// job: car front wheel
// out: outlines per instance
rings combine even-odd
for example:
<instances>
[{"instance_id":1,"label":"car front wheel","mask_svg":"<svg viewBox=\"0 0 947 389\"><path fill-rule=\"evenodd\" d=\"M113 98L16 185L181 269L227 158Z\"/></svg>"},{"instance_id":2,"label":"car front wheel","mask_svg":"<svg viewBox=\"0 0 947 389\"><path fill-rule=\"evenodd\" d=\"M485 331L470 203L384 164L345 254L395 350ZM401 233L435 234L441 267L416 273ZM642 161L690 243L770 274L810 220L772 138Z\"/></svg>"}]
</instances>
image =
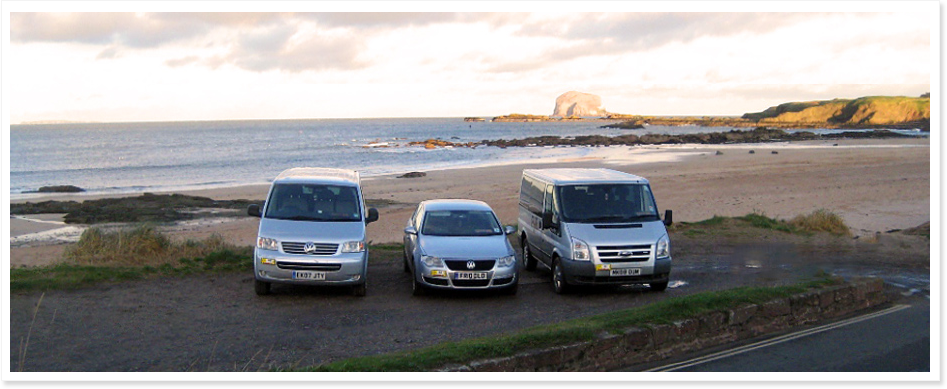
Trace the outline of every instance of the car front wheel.
<instances>
[{"instance_id":1,"label":"car front wheel","mask_svg":"<svg viewBox=\"0 0 947 389\"><path fill-rule=\"evenodd\" d=\"M552 277L552 281L555 293L560 294L566 294L571 290L571 286L567 283L561 263L557 258L553 265Z\"/></svg>"}]
</instances>

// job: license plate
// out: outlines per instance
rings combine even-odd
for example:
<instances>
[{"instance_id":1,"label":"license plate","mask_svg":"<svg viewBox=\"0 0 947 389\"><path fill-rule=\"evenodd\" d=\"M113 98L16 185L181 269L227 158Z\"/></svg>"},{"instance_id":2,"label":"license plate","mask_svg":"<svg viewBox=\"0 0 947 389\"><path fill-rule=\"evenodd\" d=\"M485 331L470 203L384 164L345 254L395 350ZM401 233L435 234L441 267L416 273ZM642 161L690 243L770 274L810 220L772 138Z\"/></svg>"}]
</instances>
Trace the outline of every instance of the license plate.
<instances>
[{"instance_id":1,"label":"license plate","mask_svg":"<svg viewBox=\"0 0 947 389\"><path fill-rule=\"evenodd\" d=\"M641 268L621 268L619 269L612 269L610 272L610 276L637 276L641 274Z\"/></svg>"},{"instance_id":2,"label":"license plate","mask_svg":"<svg viewBox=\"0 0 947 389\"><path fill-rule=\"evenodd\" d=\"M306 271L293 271L293 279L304 280L325 280L326 276L326 272Z\"/></svg>"},{"instance_id":3,"label":"license plate","mask_svg":"<svg viewBox=\"0 0 947 389\"><path fill-rule=\"evenodd\" d=\"M482 280L488 278L488 274L485 272L461 272L457 273L454 273L454 279L461 280Z\"/></svg>"}]
</instances>

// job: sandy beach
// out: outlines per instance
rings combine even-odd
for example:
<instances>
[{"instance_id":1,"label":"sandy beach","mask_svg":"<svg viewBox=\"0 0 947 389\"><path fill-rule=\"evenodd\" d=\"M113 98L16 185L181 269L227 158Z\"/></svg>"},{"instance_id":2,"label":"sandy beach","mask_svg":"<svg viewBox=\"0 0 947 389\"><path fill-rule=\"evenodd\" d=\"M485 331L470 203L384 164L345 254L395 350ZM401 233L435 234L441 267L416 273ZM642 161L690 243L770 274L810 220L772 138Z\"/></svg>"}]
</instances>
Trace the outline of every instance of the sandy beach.
<instances>
[{"instance_id":1,"label":"sandy beach","mask_svg":"<svg viewBox=\"0 0 947 389\"><path fill-rule=\"evenodd\" d=\"M384 200L393 204L379 208L380 220L368 226L368 239L374 243L401 242L403 226L419 201L437 198L466 198L482 200L491 205L505 224L516 224L519 183L522 169L560 167L609 168L640 175L650 180L659 208L673 210L675 221L699 221L715 216L741 216L757 210L771 217L788 218L823 208L839 214L857 235L914 227L931 219L930 139L907 139L818 141L772 144L639 146L635 147L598 147L579 158L543 158L503 165L426 171L427 176L419 178L401 178L386 176L362 178L365 198ZM44 265L60 261L65 245L82 230L61 224L61 215L27 215L11 219L11 265L16 267ZM256 237L258 218L242 217L203 220L160 227L174 237L198 239L217 233L236 244L251 245ZM209 197L215 199L263 199L269 186L255 185L179 193ZM57 194L13 202L55 200L86 200L92 196Z\"/></svg>"}]
</instances>

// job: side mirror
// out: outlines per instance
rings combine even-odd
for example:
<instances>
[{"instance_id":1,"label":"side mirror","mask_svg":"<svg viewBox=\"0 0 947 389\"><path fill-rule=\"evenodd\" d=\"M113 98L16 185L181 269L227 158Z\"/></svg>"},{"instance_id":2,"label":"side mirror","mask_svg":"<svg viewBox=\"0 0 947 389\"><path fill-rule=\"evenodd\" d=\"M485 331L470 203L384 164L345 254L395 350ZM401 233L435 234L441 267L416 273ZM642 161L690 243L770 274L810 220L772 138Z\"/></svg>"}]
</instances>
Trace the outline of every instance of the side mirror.
<instances>
[{"instance_id":1,"label":"side mirror","mask_svg":"<svg viewBox=\"0 0 947 389\"><path fill-rule=\"evenodd\" d=\"M665 212L664 221L663 221L666 226L669 226L673 224L673 214L672 210L666 210Z\"/></svg>"},{"instance_id":2,"label":"side mirror","mask_svg":"<svg viewBox=\"0 0 947 389\"><path fill-rule=\"evenodd\" d=\"M517 230L518 229L514 226L508 225L504 227L504 231L506 235L509 235L514 234Z\"/></svg>"},{"instance_id":3,"label":"side mirror","mask_svg":"<svg viewBox=\"0 0 947 389\"><path fill-rule=\"evenodd\" d=\"M261 217L262 215L260 205L256 204L252 204L248 206L247 212L249 216Z\"/></svg>"},{"instance_id":4,"label":"side mirror","mask_svg":"<svg viewBox=\"0 0 947 389\"><path fill-rule=\"evenodd\" d=\"M365 223L366 225L373 222L378 220L379 219L379 215L377 209L373 208L369 208L367 218L365 219Z\"/></svg>"},{"instance_id":5,"label":"side mirror","mask_svg":"<svg viewBox=\"0 0 947 389\"><path fill-rule=\"evenodd\" d=\"M544 212L542 215L542 224L541 229L558 229L559 225L558 221L554 221L554 214L551 212Z\"/></svg>"},{"instance_id":6,"label":"side mirror","mask_svg":"<svg viewBox=\"0 0 947 389\"><path fill-rule=\"evenodd\" d=\"M417 235L418 233L418 232L414 226L409 226L405 228L404 231L406 234Z\"/></svg>"}]
</instances>

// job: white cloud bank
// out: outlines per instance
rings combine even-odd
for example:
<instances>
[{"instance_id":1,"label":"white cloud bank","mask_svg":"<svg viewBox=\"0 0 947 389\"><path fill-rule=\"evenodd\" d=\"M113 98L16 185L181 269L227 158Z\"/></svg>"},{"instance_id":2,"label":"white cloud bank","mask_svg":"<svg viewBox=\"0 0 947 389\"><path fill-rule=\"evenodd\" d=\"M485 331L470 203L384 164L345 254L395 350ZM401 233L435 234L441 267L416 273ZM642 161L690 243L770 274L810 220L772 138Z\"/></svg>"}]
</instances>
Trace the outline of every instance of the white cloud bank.
<instances>
[{"instance_id":1,"label":"white cloud bank","mask_svg":"<svg viewBox=\"0 0 947 389\"><path fill-rule=\"evenodd\" d=\"M630 12L562 13L88 13L12 12L4 75L12 122L58 119L100 121L251 119L354 117L440 117L521 113L550 114L556 96L571 89L600 95L611 112L663 115L738 115L787 101L884 94L918 95L930 91L932 62L931 33L937 28L929 14L914 12L832 13L634 13Z\"/></svg>"}]
</instances>

